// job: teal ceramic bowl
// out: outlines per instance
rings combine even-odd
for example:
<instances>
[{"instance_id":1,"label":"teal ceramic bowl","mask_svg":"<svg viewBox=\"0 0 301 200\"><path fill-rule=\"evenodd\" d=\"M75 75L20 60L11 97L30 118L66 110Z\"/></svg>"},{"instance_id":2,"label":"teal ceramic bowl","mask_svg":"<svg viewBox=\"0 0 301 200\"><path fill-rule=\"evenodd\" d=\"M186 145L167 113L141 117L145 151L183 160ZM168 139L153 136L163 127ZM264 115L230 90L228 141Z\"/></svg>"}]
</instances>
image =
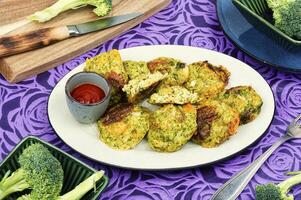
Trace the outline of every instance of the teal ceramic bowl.
<instances>
[{"instance_id":1,"label":"teal ceramic bowl","mask_svg":"<svg viewBox=\"0 0 301 200\"><path fill-rule=\"evenodd\" d=\"M110 99L111 95L111 87L107 80L102 76L96 73L92 72L79 72L70 77L67 82L65 86L65 90L66 100L68 107L71 113L76 120L82 123L87 124L96 122L105 112L109 104ZM97 86L103 90L106 96L100 101L96 103L87 104L76 101L71 95L72 90L78 86L85 83L89 83Z\"/></svg>"},{"instance_id":2,"label":"teal ceramic bowl","mask_svg":"<svg viewBox=\"0 0 301 200\"><path fill-rule=\"evenodd\" d=\"M13 150L3 161L0 165L0 180L2 179L5 173L9 170L12 172L19 168L18 158L21 154L25 148L32 144L40 143L47 147L50 152L59 160L63 168L64 172L64 182L62 190L62 195L73 189L80 183L93 174L96 170L92 168L75 158L67 154L56 147L39 139L39 138L33 136L29 136L22 140ZM100 195L108 183L108 177L104 176L96 183L96 191L90 190L86 195L81 198L81 200L94 200L98 199ZM20 193L15 193L9 196L6 200L15 200L25 192L18 192Z\"/></svg>"},{"instance_id":3,"label":"teal ceramic bowl","mask_svg":"<svg viewBox=\"0 0 301 200\"><path fill-rule=\"evenodd\" d=\"M271 37L275 41L285 48L289 50L293 50L300 49L301 45L301 41L290 37L274 26L273 23L272 11L271 10L268 6L266 2L266 0L233 0L233 4L234 4L249 23Z\"/></svg>"}]
</instances>

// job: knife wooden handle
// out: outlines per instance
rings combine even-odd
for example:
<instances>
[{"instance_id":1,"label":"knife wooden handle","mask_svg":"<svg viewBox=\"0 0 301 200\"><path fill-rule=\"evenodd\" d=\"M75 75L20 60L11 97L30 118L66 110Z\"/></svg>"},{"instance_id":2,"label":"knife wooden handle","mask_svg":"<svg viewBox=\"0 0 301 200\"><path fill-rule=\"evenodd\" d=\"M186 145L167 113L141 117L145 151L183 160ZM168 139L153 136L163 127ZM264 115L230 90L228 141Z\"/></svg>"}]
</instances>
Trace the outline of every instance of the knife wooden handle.
<instances>
[{"instance_id":1,"label":"knife wooden handle","mask_svg":"<svg viewBox=\"0 0 301 200\"><path fill-rule=\"evenodd\" d=\"M69 33L67 27L65 26L61 26L57 27L53 27L41 29L29 32L19 34L11 36L0 37L0 57L2 57L24 52L32 50L43 47L48 45L65 39L69 37Z\"/></svg>"}]
</instances>

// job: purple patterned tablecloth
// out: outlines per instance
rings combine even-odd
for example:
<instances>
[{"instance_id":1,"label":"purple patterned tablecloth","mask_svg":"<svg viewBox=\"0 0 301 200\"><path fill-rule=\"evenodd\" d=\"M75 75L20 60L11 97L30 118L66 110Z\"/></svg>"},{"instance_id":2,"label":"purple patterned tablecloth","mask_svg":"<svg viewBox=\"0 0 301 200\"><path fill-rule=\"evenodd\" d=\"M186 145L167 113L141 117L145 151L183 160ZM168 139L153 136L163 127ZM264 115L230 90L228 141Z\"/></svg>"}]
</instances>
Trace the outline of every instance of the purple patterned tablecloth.
<instances>
[{"instance_id":1,"label":"purple patterned tablecloth","mask_svg":"<svg viewBox=\"0 0 301 200\"><path fill-rule=\"evenodd\" d=\"M109 184L100 199L107 200L125 199L130 200L152 199L156 200L183 199L197 199L206 200L225 182L235 174L243 169L266 150L278 138L283 135L288 124L301 110L301 75L278 71L248 56L237 48L230 40L226 38L221 28L216 15L215 0L174 0L168 7L136 27L96 48L58 67L16 84L9 84L0 74L0 160L1 162L20 140L28 135L35 135L53 144L97 169L104 169L110 180ZM259 141L244 151L229 159L206 167L164 172L150 172L129 170L112 167L94 162L75 152L60 140L50 125L47 113L47 102L51 91L58 81L68 72L89 58L113 48L120 49L137 46L156 44L168 44L187 45L215 50L235 57L254 67L269 83L274 93L276 100L276 110L274 119L270 127ZM276 151L260 169L238 199L245 200L254 199L254 188L258 183L279 182L287 177L283 174L288 171L301 170L301 141L297 139L286 143L280 147ZM296 200L301 199L301 187L293 188Z\"/></svg>"}]
</instances>

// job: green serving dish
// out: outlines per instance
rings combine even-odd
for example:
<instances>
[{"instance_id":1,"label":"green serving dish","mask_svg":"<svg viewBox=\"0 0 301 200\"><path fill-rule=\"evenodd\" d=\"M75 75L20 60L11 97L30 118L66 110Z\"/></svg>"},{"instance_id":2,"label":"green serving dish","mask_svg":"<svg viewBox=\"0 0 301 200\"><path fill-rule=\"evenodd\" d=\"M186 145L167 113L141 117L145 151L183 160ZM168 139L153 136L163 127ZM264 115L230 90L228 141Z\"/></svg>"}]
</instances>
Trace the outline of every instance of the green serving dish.
<instances>
[{"instance_id":1,"label":"green serving dish","mask_svg":"<svg viewBox=\"0 0 301 200\"><path fill-rule=\"evenodd\" d=\"M254 27L258 27L261 31L268 35L275 41L279 43L280 45L289 50L296 50L298 46L299 47L301 46L301 42L300 40L296 40L290 37L274 26L273 23L272 11L268 6L266 0L232 0L234 5L236 6L249 23L253 25Z\"/></svg>"},{"instance_id":2,"label":"green serving dish","mask_svg":"<svg viewBox=\"0 0 301 200\"><path fill-rule=\"evenodd\" d=\"M22 140L13 150L3 161L0 165L0 180L2 179L5 173L9 170L12 172L19 168L18 158L21 154L25 148L32 144L36 143L40 143L46 146L51 153L59 160L63 168L64 172L64 182L62 190L62 195L69 191L73 189L80 183L93 174L96 170L90 167L82 162L62 151L56 147L39 139L39 138L33 136L29 136ZM107 185L108 183L108 176L103 176L96 184L96 191L92 190L88 192L85 196L82 197L82 200L96 200ZM10 200L14 200L26 192L20 192L11 195L5 199Z\"/></svg>"}]
</instances>

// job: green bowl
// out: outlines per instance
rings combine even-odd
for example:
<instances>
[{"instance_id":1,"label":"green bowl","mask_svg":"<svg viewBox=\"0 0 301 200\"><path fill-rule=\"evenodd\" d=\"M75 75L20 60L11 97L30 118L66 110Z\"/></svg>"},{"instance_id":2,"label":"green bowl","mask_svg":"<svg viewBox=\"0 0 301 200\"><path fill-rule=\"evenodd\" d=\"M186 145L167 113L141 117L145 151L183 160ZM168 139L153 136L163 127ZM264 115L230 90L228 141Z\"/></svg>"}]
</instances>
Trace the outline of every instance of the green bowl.
<instances>
[{"instance_id":1,"label":"green bowl","mask_svg":"<svg viewBox=\"0 0 301 200\"><path fill-rule=\"evenodd\" d=\"M257 27L263 32L268 35L275 41L279 43L280 45L289 50L296 50L298 46L299 48L301 45L301 41L290 37L274 26L273 23L272 11L268 6L266 0L232 0L234 5L236 6L241 13L246 19L247 21L255 27Z\"/></svg>"},{"instance_id":2,"label":"green bowl","mask_svg":"<svg viewBox=\"0 0 301 200\"><path fill-rule=\"evenodd\" d=\"M19 168L18 157L22 154L23 150L32 144L36 143L40 143L47 147L48 149L60 162L64 171L64 182L62 190L62 195L69 191L73 189L80 183L93 174L96 170L90 167L82 162L62 151L56 147L39 139L39 138L33 136L29 136L22 140L14 149L3 161L0 165L0 180L2 179L5 173L9 170L12 172ZM104 176L96 183L96 191L92 190L88 192L85 196L83 196L81 200L96 200L107 185L108 183L108 177ZM26 192L19 192L9 196L6 200L14 200Z\"/></svg>"}]
</instances>

